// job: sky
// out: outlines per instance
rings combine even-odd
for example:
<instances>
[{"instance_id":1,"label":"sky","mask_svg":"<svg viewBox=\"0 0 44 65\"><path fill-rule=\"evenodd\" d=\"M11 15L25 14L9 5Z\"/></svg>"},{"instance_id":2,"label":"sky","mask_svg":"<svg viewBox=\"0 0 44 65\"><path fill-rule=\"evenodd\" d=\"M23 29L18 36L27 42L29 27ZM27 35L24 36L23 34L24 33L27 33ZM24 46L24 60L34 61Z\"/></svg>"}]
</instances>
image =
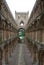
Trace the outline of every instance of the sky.
<instances>
[{"instance_id":1,"label":"sky","mask_svg":"<svg viewBox=\"0 0 44 65\"><path fill-rule=\"evenodd\" d=\"M18 12L28 12L29 10L29 17L31 13L31 12L36 1L37 0L6 0L7 3L12 13L14 18L15 18L15 11Z\"/></svg>"}]
</instances>

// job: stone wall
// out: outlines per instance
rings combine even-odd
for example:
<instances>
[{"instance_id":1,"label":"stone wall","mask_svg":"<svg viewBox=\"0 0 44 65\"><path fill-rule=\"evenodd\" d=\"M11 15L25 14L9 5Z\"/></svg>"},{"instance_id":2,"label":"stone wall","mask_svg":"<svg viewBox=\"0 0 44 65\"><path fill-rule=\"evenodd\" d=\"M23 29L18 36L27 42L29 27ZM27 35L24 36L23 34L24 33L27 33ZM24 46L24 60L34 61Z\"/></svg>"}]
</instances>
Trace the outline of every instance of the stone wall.
<instances>
[{"instance_id":1,"label":"stone wall","mask_svg":"<svg viewBox=\"0 0 44 65\"><path fill-rule=\"evenodd\" d=\"M17 39L17 29L16 28L17 26L14 19L8 6L5 0L1 0L0 3L0 65L4 65L8 64L10 56L15 47L17 43L16 41Z\"/></svg>"},{"instance_id":2,"label":"stone wall","mask_svg":"<svg viewBox=\"0 0 44 65\"><path fill-rule=\"evenodd\" d=\"M41 54L44 54L43 52L44 52L44 12L43 11L44 11L44 1L43 0L37 0L31 14L27 25L28 25L28 28L27 28L26 33L28 36L27 35L28 43L27 44L28 44L28 47L29 49L33 50L33 53L34 53L34 61L33 61L33 64L37 64L37 65L44 65L43 61L44 62L44 60L43 59L44 58L44 55L43 55L43 58ZM29 44L31 44L31 46ZM32 48L30 48L32 46ZM41 56L39 56L40 54ZM37 58L37 56L39 57ZM36 58L38 59L36 60ZM28 25L29 24L29 25ZM40 52L41 51L41 52ZM43 52L42 51L43 51ZM35 60L36 60L36 61Z\"/></svg>"}]
</instances>

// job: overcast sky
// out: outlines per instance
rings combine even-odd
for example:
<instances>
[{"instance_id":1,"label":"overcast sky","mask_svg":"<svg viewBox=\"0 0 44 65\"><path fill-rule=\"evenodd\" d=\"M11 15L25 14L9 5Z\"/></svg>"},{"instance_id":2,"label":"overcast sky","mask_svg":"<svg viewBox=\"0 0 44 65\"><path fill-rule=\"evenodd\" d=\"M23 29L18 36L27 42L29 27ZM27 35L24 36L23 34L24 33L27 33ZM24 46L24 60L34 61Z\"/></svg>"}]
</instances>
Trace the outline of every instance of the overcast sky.
<instances>
[{"instance_id":1,"label":"overcast sky","mask_svg":"<svg viewBox=\"0 0 44 65\"><path fill-rule=\"evenodd\" d=\"M36 1L37 0L6 0L9 7L15 19L15 11L20 12L25 12L29 11L29 17L30 15L30 14L34 5Z\"/></svg>"}]
</instances>

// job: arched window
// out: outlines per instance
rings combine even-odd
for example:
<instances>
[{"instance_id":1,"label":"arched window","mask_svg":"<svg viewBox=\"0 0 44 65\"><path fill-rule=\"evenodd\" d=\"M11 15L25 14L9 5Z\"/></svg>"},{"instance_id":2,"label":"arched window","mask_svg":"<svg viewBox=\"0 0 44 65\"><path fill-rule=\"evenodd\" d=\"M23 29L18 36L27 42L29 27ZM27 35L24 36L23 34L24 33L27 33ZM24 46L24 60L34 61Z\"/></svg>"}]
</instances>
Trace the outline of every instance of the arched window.
<instances>
[{"instance_id":1,"label":"arched window","mask_svg":"<svg viewBox=\"0 0 44 65\"><path fill-rule=\"evenodd\" d=\"M21 20L20 25L23 26L24 24L23 20L22 22Z\"/></svg>"}]
</instances>

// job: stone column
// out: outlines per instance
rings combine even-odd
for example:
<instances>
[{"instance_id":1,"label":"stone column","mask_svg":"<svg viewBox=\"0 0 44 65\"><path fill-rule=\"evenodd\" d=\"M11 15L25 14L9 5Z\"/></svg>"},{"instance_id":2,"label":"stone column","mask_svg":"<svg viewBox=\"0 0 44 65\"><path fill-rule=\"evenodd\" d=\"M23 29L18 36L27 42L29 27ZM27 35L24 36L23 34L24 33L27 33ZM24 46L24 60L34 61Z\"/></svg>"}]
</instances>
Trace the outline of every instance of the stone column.
<instances>
[{"instance_id":1,"label":"stone column","mask_svg":"<svg viewBox=\"0 0 44 65\"><path fill-rule=\"evenodd\" d=\"M33 64L37 64L38 65L38 52L37 45L35 43L33 49L34 55Z\"/></svg>"},{"instance_id":2,"label":"stone column","mask_svg":"<svg viewBox=\"0 0 44 65\"><path fill-rule=\"evenodd\" d=\"M0 65L2 65L2 55L3 53L1 47L0 49Z\"/></svg>"},{"instance_id":3,"label":"stone column","mask_svg":"<svg viewBox=\"0 0 44 65\"><path fill-rule=\"evenodd\" d=\"M41 45L39 43L37 47L38 47L38 65L40 65L40 56L41 50L40 52L41 48Z\"/></svg>"},{"instance_id":4,"label":"stone column","mask_svg":"<svg viewBox=\"0 0 44 65\"><path fill-rule=\"evenodd\" d=\"M4 47L5 51L5 64L8 64L8 45L5 45L5 49Z\"/></svg>"},{"instance_id":5,"label":"stone column","mask_svg":"<svg viewBox=\"0 0 44 65\"><path fill-rule=\"evenodd\" d=\"M9 56L11 57L12 56L11 53L11 41L9 44Z\"/></svg>"},{"instance_id":6,"label":"stone column","mask_svg":"<svg viewBox=\"0 0 44 65\"><path fill-rule=\"evenodd\" d=\"M44 65L44 50L41 49L39 52L39 64L37 65Z\"/></svg>"},{"instance_id":7,"label":"stone column","mask_svg":"<svg viewBox=\"0 0 44 65\"><path fill-rule=\"evenodd\" d=\"M5 54L4 47L2 47L2 53L3 51L2 56L2 65L5 65ZM3 42L3 44L4 44L4 43Z\"/></svg>"}]
</instances>

